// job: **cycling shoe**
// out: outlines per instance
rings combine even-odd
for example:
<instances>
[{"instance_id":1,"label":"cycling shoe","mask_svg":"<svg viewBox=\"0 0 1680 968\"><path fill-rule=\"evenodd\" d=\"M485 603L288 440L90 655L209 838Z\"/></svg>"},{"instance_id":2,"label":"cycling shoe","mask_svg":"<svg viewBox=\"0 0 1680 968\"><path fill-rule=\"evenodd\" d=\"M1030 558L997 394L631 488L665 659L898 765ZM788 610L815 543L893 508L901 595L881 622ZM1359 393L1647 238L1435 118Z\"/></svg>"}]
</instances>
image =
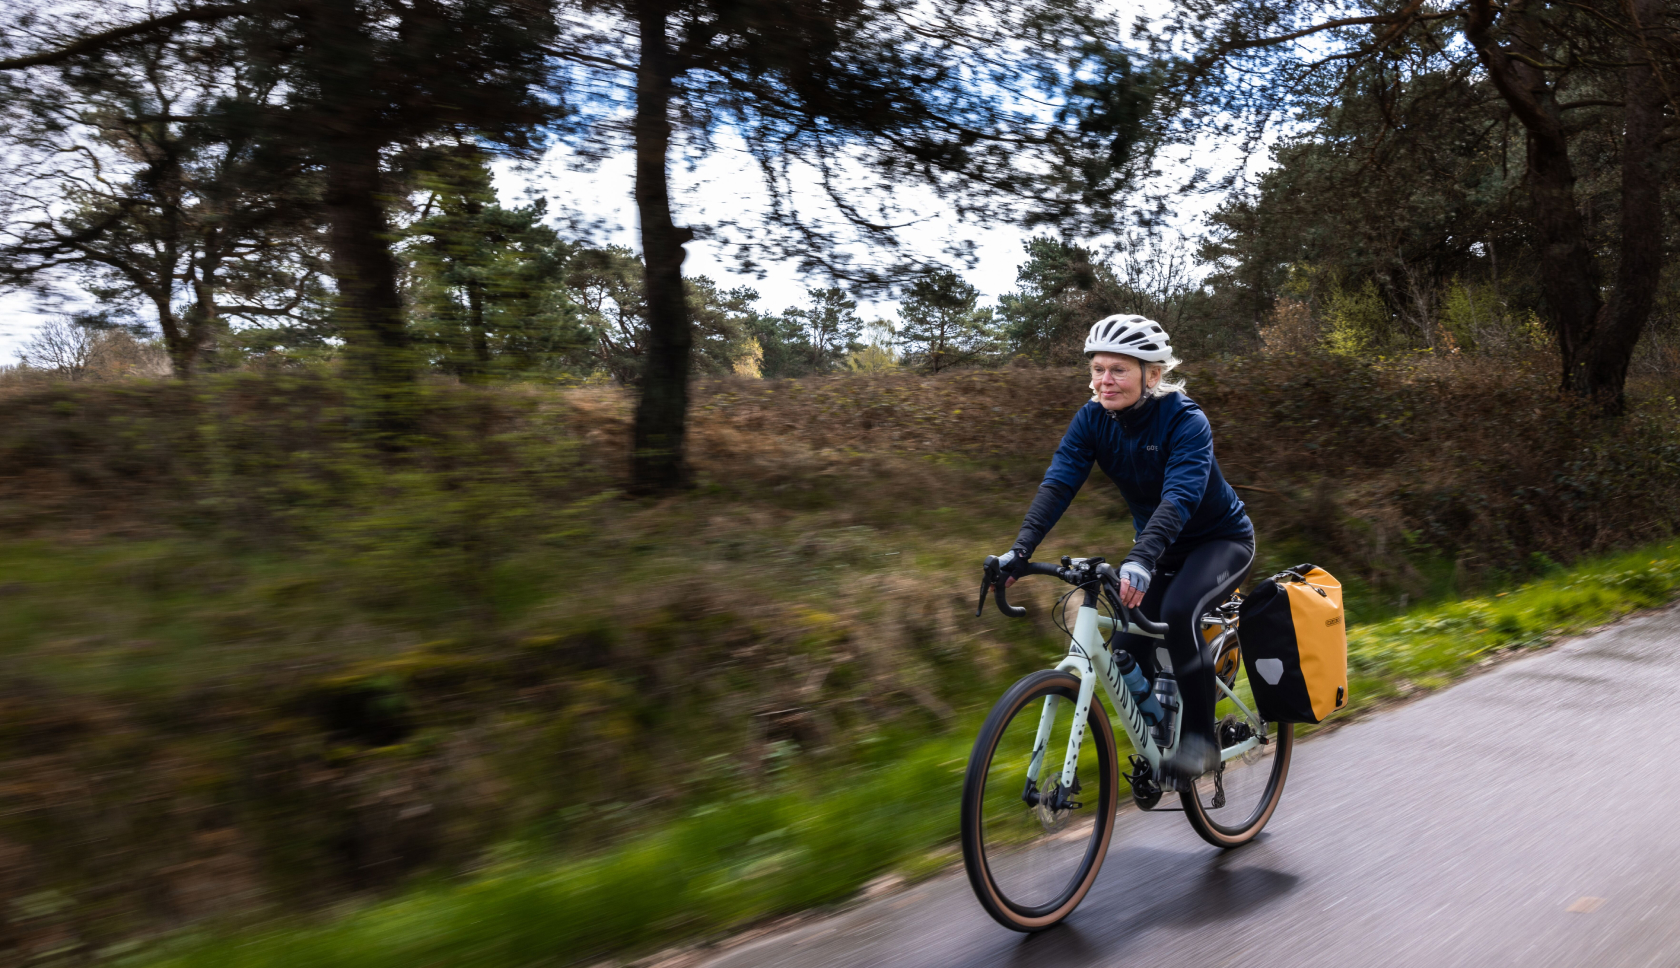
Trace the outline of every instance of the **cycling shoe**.
<instances>
[{"instance_id":1,"label":"cycling shoe","mask_svg":"<svg viewBox=\"0 0 1680 968\"><path fill-rule=\"evenodd\" d=\"M1196 734L1186 734L1171 755L1162 760L1160 767L1162 787L1185 792L1193 790L1193 780L1217 768L1220 763L1220 751L1211 739Z\"/></svg>"}]
</instances>

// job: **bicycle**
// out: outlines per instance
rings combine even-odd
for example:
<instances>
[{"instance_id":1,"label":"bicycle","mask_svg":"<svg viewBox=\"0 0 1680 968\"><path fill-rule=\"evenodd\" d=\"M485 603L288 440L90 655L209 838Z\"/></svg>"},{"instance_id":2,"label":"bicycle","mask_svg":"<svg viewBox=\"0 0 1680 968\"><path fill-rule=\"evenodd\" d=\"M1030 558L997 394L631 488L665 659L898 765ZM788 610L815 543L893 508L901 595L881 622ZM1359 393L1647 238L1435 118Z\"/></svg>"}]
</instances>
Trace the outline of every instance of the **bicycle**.
<instances>
[{"instance_id":1,"label":"bicycle","mask_svg":"<svg viewBox=\"0 0 1680 968\"><path fill-rule=\"evenodd\" d=\"M962 849L969 880L983 908L1002 925L1021 932L1039 931L1065 919L1089 892L1110 846L1118 803L1118 780L1127 779L1136 805L1144 811L1182 811L1198 834L1211 845L1230 849L1252 840L1268 822L1281 797L1293 747L1293 724L1264 722L1240 695L1239 593L1200 617L1201 630L1214 665L1217 694L1216 731L1222 751L1220 767L1179 791L1180 808L1161 808L1160 762L1173 751L1181 734L1181 713L1169 714L1170 726L1150 727L1113 659L1115 630L1162 639L1167 628L1120 603L1118 571L1099 558L1062 558L1060 564L1032 563L1027 574L1052 575L1074 586L1058 603L1060 615L1069 597L1082 592L1066 658L1054 668L1029 674L1014 684L994 706L977 736L967 767L962 800ZM995 558L988 558L976 614L983 612L989 591L1003 615L1021 617L1027 609L1009 605ZM1134 750L1123 774L1110 719L1095 688L1100 681ZM1042 770L1053 750L1064 750L1060 772ZM1095 783L1095 794L1084 788L1080 777Z\"/></svg>"}]
</instances>

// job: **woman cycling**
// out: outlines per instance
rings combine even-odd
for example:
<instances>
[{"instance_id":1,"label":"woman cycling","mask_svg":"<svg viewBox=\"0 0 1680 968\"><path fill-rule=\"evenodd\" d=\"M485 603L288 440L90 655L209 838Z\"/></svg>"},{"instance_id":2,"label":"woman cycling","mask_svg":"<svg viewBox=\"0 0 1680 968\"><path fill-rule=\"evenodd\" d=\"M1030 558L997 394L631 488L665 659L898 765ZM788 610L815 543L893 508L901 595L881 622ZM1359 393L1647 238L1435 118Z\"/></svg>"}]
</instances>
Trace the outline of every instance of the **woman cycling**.
<instances>
[{"instance_id":1,"label":"woman cycling","mask_svg":"<svg viewBox=\"0 0 1680 968\"><path fill-rule=\"evenodd\" d=\"M1092 398L1074 416L1028 512L1012 550L998 560L1008 585L1023 574L1032 553L1064 512L1096 463L1117 486L1132 512L1137 540L1120 567L1122 602L1169 626L1165 644L1182 693L1182 737L1174 754L1162 763L1163 778L1180 786L1219 765L1219 751L1214 736L1215 685L1212 664L1203 652L1197 618L1243 582L1254 556L1253 529L1240 500L1223 477L1213 451L1211 427L1202 409L1166 378L1177 365L1167 332L1157 323L1136 315L1113 315L1094 324L1083 347L1090 360ZM1118 640L1152 678L1158 670L1151 638L1127 634Z\"/></svg>"}]
</instances>

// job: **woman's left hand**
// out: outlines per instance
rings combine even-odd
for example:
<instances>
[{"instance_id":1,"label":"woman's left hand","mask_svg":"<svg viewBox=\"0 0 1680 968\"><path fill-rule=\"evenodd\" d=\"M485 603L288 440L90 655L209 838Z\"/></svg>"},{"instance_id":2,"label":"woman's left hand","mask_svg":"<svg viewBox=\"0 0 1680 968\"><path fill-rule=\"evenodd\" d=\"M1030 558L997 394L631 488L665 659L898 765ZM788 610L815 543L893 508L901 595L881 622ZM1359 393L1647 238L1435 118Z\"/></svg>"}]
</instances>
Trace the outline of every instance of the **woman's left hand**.
<instances>
[{"instance_id":1,"label":"woman's left hand","mask_svg":"<svg viewBox=\"0 0 1680 968\"><path fill-rule=\"evenodd\" d=\"M1129 608L1136 608L1144 598L1145 592L1132 586L1128 579L1122 578L1120 585L1120 601Z\"/></svg>"},{"instance_id":2,"label":"woman's left hand","mask_svg":"<svg viewBox=\"0 0 1680 968\"><path fill-rule=\"evenodd\" d=\"M1150 584L1151 574L1149 569L1134 561L1127 561L1122 563L1120 570L1120 600L1127 608L1136 608L1141 602Z\"/></svg>"}]
</instances>

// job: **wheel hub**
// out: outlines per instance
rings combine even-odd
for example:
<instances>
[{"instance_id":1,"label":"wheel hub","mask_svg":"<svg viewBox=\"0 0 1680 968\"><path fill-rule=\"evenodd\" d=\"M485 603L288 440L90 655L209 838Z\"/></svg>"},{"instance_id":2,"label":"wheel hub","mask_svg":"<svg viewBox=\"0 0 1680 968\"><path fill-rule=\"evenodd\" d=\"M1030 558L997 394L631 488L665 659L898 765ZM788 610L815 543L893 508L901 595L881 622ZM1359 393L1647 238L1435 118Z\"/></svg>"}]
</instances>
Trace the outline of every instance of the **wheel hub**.
<instances>
[{"instance_id":1,"label":"wheel hub","mask_svg":"<svg viewBox=\"0 0 1680 968\"><path fill-rule=\"evenodd\" d=\"M1079 791L1079 785L1076 777L1072 788L1062 789L1058 775L1047 778L1031 810L1046 833L1054 833L1066 827L1073 811L1082 805L1070 798Z\"/></svg>"},{"instance_id":2,"label":"wheel hub","mask_svg":"<svg viewBox=\"0 0 1680 968\"><path fill-rule=\"evenodd\" d=\"M1253 728L1247 721L1230 714L1221 721L1218 728L1219 746L1224 749L1243 743L1255 735ZM1263 755L1260 745L1256 745L1241 755L1240 760L1245 764L1253 764Z\"/></svg>"}]
</instances>

